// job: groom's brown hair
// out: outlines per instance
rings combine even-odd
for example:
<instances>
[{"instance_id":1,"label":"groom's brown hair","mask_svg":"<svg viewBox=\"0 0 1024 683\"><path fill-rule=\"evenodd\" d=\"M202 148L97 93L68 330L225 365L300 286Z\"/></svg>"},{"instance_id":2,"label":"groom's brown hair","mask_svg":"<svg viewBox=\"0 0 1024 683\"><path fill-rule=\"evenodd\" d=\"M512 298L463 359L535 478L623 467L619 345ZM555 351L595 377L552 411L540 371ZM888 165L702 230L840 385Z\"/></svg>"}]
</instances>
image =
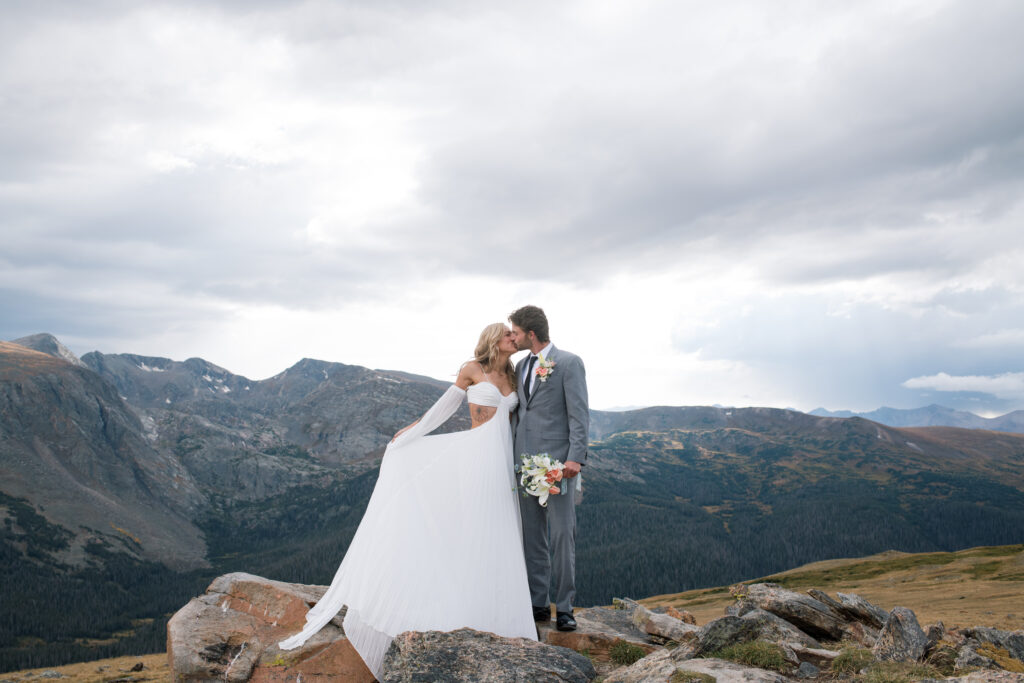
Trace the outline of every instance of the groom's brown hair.
<instances>
[{"instance_id":1,"label":"groom's brown hair","mask_svg":"<svg viewBox=\"0 0 1024 683\"><path fill-rule=\"evenodd\" d=\"M544 342L549 342L549 334L548 321L542 309L536 306L530 305L519 308L510 315L508 320L528 334L532 329L539 341Z\"/></svg>"}]
</instances>

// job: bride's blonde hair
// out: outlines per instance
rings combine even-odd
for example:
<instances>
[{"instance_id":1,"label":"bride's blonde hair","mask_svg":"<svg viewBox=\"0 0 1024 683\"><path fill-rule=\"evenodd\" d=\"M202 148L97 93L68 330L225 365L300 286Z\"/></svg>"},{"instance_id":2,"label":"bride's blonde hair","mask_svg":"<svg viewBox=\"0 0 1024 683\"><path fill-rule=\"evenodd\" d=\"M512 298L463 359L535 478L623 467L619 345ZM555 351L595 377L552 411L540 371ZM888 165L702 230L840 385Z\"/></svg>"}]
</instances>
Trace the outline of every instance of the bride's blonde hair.
<instances>
[{"instance_id":1,"label":"bride's blonde hair","mask_svg":"<svg viewBox=\"0 0 1024 683\"><path fill-rule=\"evenodd\" d=\"M507 361L504 368L496 367L498 355L498 346L506 334L508 329L504 323L498 322L485 327L480 336L474 352L474 359L481 364L485 372L494 371L503 371L508 379L510 386L515 387L516 385L514 368L510 360Z\"/></svg>"}]
</instances>

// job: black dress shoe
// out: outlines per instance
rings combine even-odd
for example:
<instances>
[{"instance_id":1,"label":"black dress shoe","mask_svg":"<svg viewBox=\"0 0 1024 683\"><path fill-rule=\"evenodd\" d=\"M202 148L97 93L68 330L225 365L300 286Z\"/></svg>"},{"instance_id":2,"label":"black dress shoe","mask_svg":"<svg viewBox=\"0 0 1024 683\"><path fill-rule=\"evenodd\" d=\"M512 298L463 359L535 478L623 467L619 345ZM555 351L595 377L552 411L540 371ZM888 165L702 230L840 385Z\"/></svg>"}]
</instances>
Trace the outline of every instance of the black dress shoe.
<instances>
[{"instance_id":1,"label":"black dress shoe","mask_svg":"<svg viewBox=\"0 0 1024 683\"><path fill-rule=\"evenodd\" d=\"M548 622L551 618L551 612L549 607L533 607L533 617L535 622Z\"/></svg>"},{"instance_id":2,"label":"black dress shoe","mask_svg":"<svg viewBox=\"0 0 1024 683\"><path fill-rule=\"evenodd\" d=\"M577 624L571 612L558 612L557 615L556 626L558 631L575 631L577 627Z\"/></svg>"}]
</instances>

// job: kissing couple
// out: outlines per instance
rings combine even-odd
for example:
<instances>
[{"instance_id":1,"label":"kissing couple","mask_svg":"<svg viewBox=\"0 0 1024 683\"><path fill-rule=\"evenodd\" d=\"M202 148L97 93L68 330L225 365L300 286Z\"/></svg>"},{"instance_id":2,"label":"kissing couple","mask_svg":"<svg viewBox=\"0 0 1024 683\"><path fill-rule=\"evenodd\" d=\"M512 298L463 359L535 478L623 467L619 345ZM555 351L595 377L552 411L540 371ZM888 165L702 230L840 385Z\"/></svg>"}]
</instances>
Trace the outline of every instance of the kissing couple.
<instances>
[{"instance_id":1,"label":"kissing couple","mask_svg":"<svg viewBox=\"0 0 1024 683\"><path fill-rule=\"evenodd\" d=\"M557 629L574 631L576 482L587 455L589 408L584 366L579 356L555 347L550 341L547 317L537 306L523 306L509 315L509 324L490 324L482 331L472 359L460 368L455 382L419 420L399 431L387 446L373 494L359 526L326 594L308 613L303 631L279 643L287 651L301 646L346 606L344 632L372 673L380 680L384 656L394 636L405 631L450 631L466 627L507 637L537 638L536 622L551 621L550 594L554 593ZM514 470L518 457L544 453L564 464L559 494L548 497L545 505L522 491ZM467 431L430 435L460 408L464 398L468 401L472 427ZM510 357L518 351L530 351L513 367Z\"/></svg>"}]
</instances>

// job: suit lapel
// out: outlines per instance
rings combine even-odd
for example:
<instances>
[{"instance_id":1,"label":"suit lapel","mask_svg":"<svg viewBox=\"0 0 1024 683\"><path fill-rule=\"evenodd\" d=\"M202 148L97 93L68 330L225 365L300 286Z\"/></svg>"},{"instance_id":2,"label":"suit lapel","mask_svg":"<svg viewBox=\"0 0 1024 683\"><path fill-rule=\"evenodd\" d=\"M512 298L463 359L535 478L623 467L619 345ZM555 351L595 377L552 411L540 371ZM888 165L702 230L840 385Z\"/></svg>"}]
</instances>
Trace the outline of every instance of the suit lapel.
<instances>
[{"instance_id":1,"label":"suit lapel","mask_svg":"<svg viewBox=\"0 0 1024 683\"><path fill-rule=\"evenodd\" d=\"M542 387L546 385L546 381L543 381L538 377L535 382L526 405L530 405L533 401L536 395L541 392ZM552 345L550 353L545 359L545 361L552 361L557 354L556 348ZM536 372L537 367L539 367L539 357L538 362L533 371Z\"/></svg>"}]
</instances>

